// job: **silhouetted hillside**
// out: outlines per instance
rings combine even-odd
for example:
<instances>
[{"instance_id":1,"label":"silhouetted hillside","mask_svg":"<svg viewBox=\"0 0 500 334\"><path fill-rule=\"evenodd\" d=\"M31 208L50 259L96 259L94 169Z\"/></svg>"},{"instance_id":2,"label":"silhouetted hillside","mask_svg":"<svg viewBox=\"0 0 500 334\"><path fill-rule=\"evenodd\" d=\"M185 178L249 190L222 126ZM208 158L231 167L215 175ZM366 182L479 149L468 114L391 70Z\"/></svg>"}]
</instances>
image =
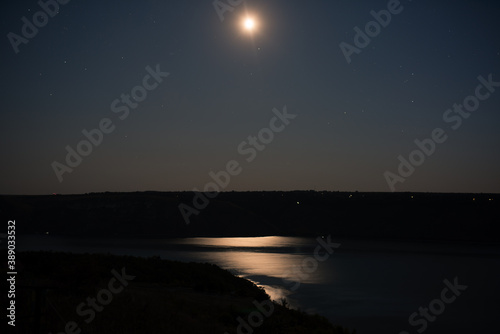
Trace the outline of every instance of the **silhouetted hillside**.
<instances>
[{"instance_id":1,"label":"silhouetted hillside","mask_svg":"<svg viewBox=\"0 0 500 334\"><path fill-rule=\"evenodd\" d=\"M17 232L27 234L48 232L53 235L98 236L173 237L206 236L248 236L271 235L308 236L331 234L341 238L373 238L496 241L500 239L494 228L495 221L500 215L500 196L496 194L385 193L362 193L295 191L291 192L225 192L210 200L209 205L198 214L190 216L190 225L186 223L178 207L182 203L192 206L193 192L94 193L82 195L24 196L0 196L0 209L4 218L17 220Z\"/></svg>"},{"instance_id":2,"label":"silhouetted hillside","mask_svg":"<svg viewBox=\"0 0 500 334\"><path fill-rule=\"evenodd\" d=\"M20 252L18 256L19 275L17 283L16 302L18 309L16 328L19 333L135 333L237 333L240 319L253 326L252 333L339 334L351 334L349 330L331 324L326 318L291 309L270 301L267 294L248 280L236 277L213 264L185 263L163 260L156 258L139 258L126 256L54 253L50 252ZM248 320L251 314L260 314L261 319L256 326L254 321Z\"/></svg>"}]
</instances>

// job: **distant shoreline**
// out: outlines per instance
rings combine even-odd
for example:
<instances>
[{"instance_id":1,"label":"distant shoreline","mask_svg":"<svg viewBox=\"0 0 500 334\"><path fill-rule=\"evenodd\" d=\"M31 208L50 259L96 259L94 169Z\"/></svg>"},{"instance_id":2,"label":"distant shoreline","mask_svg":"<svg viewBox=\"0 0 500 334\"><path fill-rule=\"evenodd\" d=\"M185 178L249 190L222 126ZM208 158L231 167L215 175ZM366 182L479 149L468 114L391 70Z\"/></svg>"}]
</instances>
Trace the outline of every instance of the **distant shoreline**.
<instances>
[{"instance_id":1,"label":"distant shoreline","mask_svg":"<svg viewBox=\"0 0 500 334\"><path fill-rule=\"evenodd\" d=\"M191 216L191 224L186 224L179 210L179 205L192 200L192 192L144 192L122 193L95 193L80 195L26 195L0 196L0 209L8 218L18 220L17 234L43 234L73 236L120 238L128 237L139 238L224 237L248 237L273 235L310 237L329 235L342 239L461 243L500 243L500 236L496 231L496 218L500 216L500 194L389 193L305 191L294 191L284 192L275 191L271 192L222 192L199 214Z\"/></svg>"}]
</instances>

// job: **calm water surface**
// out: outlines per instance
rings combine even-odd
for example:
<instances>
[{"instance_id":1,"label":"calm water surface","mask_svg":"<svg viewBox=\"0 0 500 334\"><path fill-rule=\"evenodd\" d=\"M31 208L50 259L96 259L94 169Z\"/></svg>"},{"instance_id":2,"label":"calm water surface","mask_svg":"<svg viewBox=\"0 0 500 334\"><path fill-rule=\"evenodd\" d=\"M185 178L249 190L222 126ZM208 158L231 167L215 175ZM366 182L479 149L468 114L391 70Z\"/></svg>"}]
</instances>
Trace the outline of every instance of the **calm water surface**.
<instances>
[{"instance_id":1,"label":"calm water surface","mask_svg":"<svg viewBox=\"0 0 500 334\"><path fill-rule=\"evenodd\" d=\"M123 255L156 256L172 260L214 263L264 287L272 299L286 298L293 307L324 315L334 323L358 329L358 333L417 333L421 326L410 326L408 318L421 307L428 308L430 303L441 296L441 291L446 287L442 280L447 279L452 282L456 276L460 285L467 285L467 289L453 302L445 305L445 309L433 321L429 321L425 333L500 333L496 320L500 307L498 301L500 294L500 245L409 243L384 241L380 242L353 240L331 240L341 245L324 261L308 269L300 269L304 260L314 258L314 249L320 244L313 238L280 237L224 238L198 238L151 240L72 239L47 236L18 236L18 250L52 250L78 252L110 253ZM294 270L300 273L300 285L293 290L294 283L284 280Z\"/></svg>"}]
</instances>

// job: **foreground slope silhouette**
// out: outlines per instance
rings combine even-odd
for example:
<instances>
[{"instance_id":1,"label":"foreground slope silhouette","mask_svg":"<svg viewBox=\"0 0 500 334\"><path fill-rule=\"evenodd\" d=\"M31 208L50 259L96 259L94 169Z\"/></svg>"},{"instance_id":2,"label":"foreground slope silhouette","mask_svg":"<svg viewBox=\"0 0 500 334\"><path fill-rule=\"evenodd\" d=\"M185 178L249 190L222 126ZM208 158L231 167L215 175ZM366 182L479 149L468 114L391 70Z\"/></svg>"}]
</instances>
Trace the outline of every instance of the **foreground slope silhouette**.
<instances>
[{"instance_id":1,"label":"foreground slope silhouette","mask_svg":"<svg viewBox=\"0 0 500 334\"><path fill-rule=\"evenodd\" d=\"M71 321L84 333L226 333L237 333L238 319L247 319L250 313L264 309L269 311L269 295L249 281L235 276L213 264L187 263L162 260L158 258L140 258L127 256L76 254L45 252L23 252L18 255L20 286L17 298L19 309L17 328L21 333L33 333L37 328L44 333L62 333ZM273 302L273 311L258 328L253 328L253 333L313 333L350 334L349 330L334 326L323 317L289 309ZM131 279L121 291L115 294L110 302L103 299L101 291L112 283L112 289L118 290L115 271ZM88 311L92 308L96 310L91 318Z\"/></svg>"}]
</instances>

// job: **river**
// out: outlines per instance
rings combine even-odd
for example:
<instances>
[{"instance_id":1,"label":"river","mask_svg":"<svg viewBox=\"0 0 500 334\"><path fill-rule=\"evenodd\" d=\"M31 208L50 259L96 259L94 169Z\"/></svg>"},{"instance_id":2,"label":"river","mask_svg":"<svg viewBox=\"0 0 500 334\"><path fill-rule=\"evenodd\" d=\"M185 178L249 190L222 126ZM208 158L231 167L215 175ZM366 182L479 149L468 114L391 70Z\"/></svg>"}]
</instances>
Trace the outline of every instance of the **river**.
<instances>
[{"instance_id":1,"label":"river","mask_svg":"<svg viewBox=\"0 0 500 334\"><path fill-rule=\"evenodd\" d=\"M84 252L109 253L121 255L156 256L171 260L214 263L263 287L273 300L285 298L292 307L323 315L333 323L357 329L357 333L453 333L485 333L500 332L496 321L500 307L497 299L500 295L500 245L493 244L408 242L330 239L336 245L328 250L328 236L316 238L278 237L154 239L114 239L53 237L54 236L17 236L17 250L54 250L80 253Z\"/></svg>"}]
</instances>

